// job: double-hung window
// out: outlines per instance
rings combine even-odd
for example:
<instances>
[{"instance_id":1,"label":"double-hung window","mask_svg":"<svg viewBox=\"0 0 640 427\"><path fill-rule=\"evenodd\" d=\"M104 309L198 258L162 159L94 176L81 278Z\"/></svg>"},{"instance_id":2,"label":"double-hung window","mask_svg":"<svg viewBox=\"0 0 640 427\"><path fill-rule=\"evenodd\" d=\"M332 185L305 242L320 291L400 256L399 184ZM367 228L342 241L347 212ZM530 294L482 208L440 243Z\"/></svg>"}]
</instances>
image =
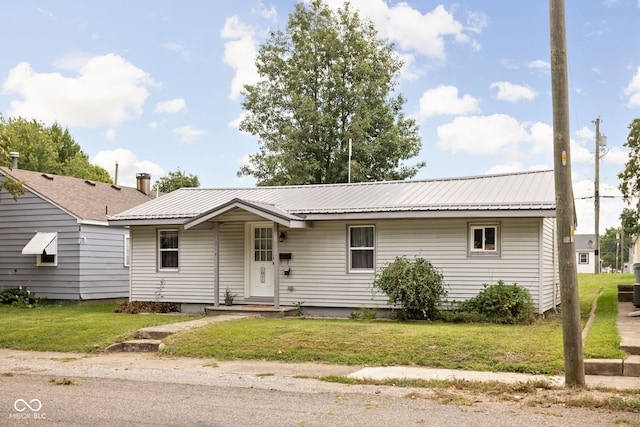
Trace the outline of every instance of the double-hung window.
<instances>
[{"instance_id":1,"label":"double-hung window","mask_svg":"<svg viewBox=\"0 0 640 427\"><path fill-rule=\"evenodd\" d=\"M589 254L587 253L579 253L579 264L589 264Z\"/></svg>"},{"instance_id":2,"label":"double-hung window","mask_svg":"<svg viewBox=\"0 0 640 427\"><path fill-rule=\"evenodd\" d=\"M179 266L179 237L178 230L158 230L159 270L177 270Z\"/></svg>"},{"instance_id":3,"label":"double-hung window","mask_svg":"<svg viewBox=\"0 0 640 427\"><path fill-rule=\"evenodd\" d=\"M375 230L374 226L369 225L363 226L348 226L349 260L349 272L369 272L374 270L375 248Z\"/></svg>"},{"instance_id":4,"label":"double-hung window","mask_svg":"<svg viewBox=\"0 0 640 427\"><path fill-rule=\"evenodd\" d=\"M500 255L500 228L498 223L494 223L490 224L469 224L469 251L470 255Z\"/></svg>"}]
</instances>

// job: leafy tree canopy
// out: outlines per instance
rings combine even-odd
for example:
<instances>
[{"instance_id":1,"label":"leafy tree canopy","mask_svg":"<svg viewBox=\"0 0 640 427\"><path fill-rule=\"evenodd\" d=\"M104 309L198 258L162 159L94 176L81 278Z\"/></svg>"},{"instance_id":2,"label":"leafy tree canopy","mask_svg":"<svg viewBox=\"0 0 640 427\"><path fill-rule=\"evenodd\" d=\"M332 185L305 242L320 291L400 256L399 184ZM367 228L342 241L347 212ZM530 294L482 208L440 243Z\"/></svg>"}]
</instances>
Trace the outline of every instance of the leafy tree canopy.
<instances>
[{"instance_id":1,"label":"leafy tree canopy","mask_svg":"<svg viewBox=\"0 0 640 427\"><path fill-rule=\"evenodd\" d=\"M178 168L176 171L172 171L166 176L159 178L153 186L153 191L158 190L162 192L168 193L183 187L199 187L200 185L199 179L197 175L187 174L182 171Z\"/></svg>"},{"instance_id":2,"label":"leafy tree canopy","mask_svg":"<svg viewBox=\"0 0 640 427\"><path fill-rule=\"evenodd\" d=\"M63 129L56 123L49 126L35 120L30 121L22 118L11 118L7 120L0 114L0 133L6 138L8 150L18 152L20 156L19 161L19 168L21 169L69 176L101 182L112 183L110 175L104 168L90 163L88 155L83 152L78 144L69 133L68 129Z\"/></svg>"},{"instance_id":3,"label":"leafy tree canopy","mask_svg":"<svg viewBox=\"0 0 640 427\"><path fill-rule=\"evenodd\" d=\"M604 235L600 236L600 256L603 267L609 267L622 270L625 261L629 259L628 257L629 249L632 243L632 238L630 234L624 233L624 242L622 241L623 235L617 228L607 228Z\"/></svg>"},{"instance_id":4,"label":"leafy tree canopy","mask_svg":"<svg viewBox=\"0 0 640 427\"><path fill-rule=\"evenodd\" d=\"M617 175L623 181L618 185L626 202L631 203L633 198L640 196L640 119L636 117L628 127L630 130L626 141L623 145L630 150L628 159L626 163L623 171Z\"/></svg>"},{"instance_id":5,"label":"leafy tree canopy","mask_svg":"<svg viewBox=\"0 0 640 427\"><path fill-rule=\"evenodd\" d=\"M402 63L393 51L393 45L377 37L377 31L369 20L361 20L357 12L352 12L348 4L334 12L321 0L296 4L285 31L275 31L259 49L255 64L261 79L254 85L244 85L242 105L246 112L239 129L259 137L260 152L250 156L249 163L239 170L238 175L250 175L256 177L258 185L277 185L348 182L349 141L352 141L351 182L412 178L426 163L418 161L413 167L402 162L419 155L421 143L416 122L403 116L402 107L406 101L401 95L394 94L396 82Z\"/></svg>"},{"instance_id":6,"label":"leafy tree canopy","mask_svg":"<svg viewBox=\"0 0 640 427\"><path fill-rule=\"evenodd\" d=\"M5 176L3 180L0 183L0 191L3 189L9 192L13 197L15 201L18 195L24 194L24 189L20 182L15 180L9 176ZM4 133L2 129L0 129L0 166L10 167L10 150L8 149L9 143L9 139Z\"/></svg>"}]
</instances>

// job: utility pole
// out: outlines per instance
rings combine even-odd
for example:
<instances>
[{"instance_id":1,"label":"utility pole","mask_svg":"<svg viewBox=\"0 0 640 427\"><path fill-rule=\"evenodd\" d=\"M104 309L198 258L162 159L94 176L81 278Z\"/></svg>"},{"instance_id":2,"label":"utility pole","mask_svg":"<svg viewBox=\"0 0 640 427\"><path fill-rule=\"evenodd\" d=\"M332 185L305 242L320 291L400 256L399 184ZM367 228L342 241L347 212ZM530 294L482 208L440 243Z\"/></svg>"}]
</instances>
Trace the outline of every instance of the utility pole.
<instances>
[{"instance_id":1,"label":"utility pole","mask_svg":"<svg viewBox=\"0 0 640 427\"><path fill-rule=\"evenodd\" d=\"M553 121L554 167L554 175L556 199L556 215L558 256L563 334L565 385L571 387L578 386L585 387L584 359L582 347L580 305L578 291L574 233L575 220L574 203L571 174L569 108L566 43L565 12L564 0L549 0L550 18L550 45Z\"/></svg>"},{"instance_id":2,"label":"utility pole","mask_svg":"<svg viewBox=\"0 0 640 427\"><path fill-rule=\"evenodd\" d=\"M595 221L595 239L594 262L594 274L600 274L600 256L599 251L600 247L599 224L600 207L599 184L599 170L600 148L600 133L599 129L600 121L599 117L593 121L596 130L595 141L596 146L595 149L595 179L594 186L595 190L594 195Z\"/></svg>"}]
</instances>

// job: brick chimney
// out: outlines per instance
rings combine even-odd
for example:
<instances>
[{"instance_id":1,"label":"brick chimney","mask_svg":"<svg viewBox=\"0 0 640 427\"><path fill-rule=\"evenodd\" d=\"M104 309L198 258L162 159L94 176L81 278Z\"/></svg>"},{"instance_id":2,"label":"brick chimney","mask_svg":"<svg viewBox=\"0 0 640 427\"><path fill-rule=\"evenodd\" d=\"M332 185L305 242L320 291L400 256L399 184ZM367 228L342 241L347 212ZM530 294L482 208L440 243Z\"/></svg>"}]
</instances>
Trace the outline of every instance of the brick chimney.
<instances>
[{"instance_id":1,"label":"brick chimney","mask_svg":"<svg viewBox=\"0 0 640 427\"><path fill-rule=\"evenodd\" d=\"M146 195L150 194L150 185L151 175L147 173L137 173L136 175L137 185L137 189Z\"/></svg>"}]
</instances>

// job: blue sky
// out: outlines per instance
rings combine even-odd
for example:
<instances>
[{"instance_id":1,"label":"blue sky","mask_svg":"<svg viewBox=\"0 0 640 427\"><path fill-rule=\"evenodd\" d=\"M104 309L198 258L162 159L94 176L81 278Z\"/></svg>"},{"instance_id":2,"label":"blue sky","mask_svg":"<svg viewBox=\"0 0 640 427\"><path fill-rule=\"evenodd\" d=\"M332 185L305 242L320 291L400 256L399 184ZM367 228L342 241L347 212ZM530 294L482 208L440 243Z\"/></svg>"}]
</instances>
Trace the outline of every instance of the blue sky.
<instances>
[{"instance_id":1,"label":"blue sky","mask_svg":"<svg viewBox=\"0 0 640 427\"><path fill-rule=\"evenodd\" d=\"M239 132L236 125L242 113L241 85L256 82L253 56L270 29L283 29L296 1L241 0L236 2L136 0L0 1L2 52L0 59L0 111L5 118L17 116L65 125L93 162L114 173L116 160L119 165L119 184L134 185L136 172L150 172L152 181L178 168L199 176L201 184L208 187L253 186L251 177L237 178L236 171L259 146L255 137ZM419 121L423 147L419 158L428 164L415 178L434 178L553 168L552 118L550 84L548 2L536 0L430 1L352 0L351 5L375 23L381 36L395 43L397 53L406 61L397 88L408 99L403 112ZM624 206L617 189L619 173L628 155L623 146L631 122L640 112L640 0L566 1L573 177L580 234L594 232L593 208L595 132L594 119L601 117L601 133L607 136L608 151L601 161L601 230L618 225L618 214ZM342 0L326 0L333 7L341 6Z\"/></svg>"}]
</instances>

